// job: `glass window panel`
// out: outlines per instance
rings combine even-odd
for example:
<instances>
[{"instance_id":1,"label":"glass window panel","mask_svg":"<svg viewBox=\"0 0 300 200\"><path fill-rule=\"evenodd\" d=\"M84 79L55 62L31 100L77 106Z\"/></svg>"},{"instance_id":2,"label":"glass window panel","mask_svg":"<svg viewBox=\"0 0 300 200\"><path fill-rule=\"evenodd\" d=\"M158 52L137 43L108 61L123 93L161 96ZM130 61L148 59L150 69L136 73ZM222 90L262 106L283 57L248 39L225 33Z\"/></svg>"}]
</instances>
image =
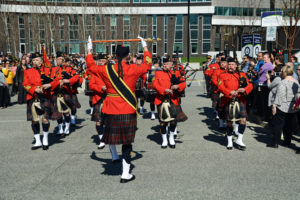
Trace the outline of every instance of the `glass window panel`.
<instances>
[{"instance_id":1,"label":"glass window panel","mask_svg":"<svg viewBox=\"0 0 300 200\"><path fill-rule=\"evenodd\" d=\"M139 1L141 0L135 0L132 2L137 3L141 2Z\"/></svg>"},{"instance_id":2,"label":"glass window panel","mask_svg":"<svg viewBox=\"0 0 300 200\"><path fill-rule=\"evenodd\" d=\"M191 46L192 52L193 54L198 53L198 44L196 43L192 43Z\"/></svg>"},{"instance_id":3,"label":"glass window panel","mask_svg":"<svg viewBox=\"0 0 300 200\"><path fill-rule=\"evenodd\" d=\"M249 16L253 16L254 14L254 8L249 8Z\"/></svg>"},{"instance_id":4,"label":"glass window panel","mask_svg":"<svg viewBox=\"0 0 300 200\"><path fill-rule=\"evenodd\" d=\"M248 8L243 8L243 16L248 16Z\"/></svg>"},{"instance_id":5,"label":"glass window panel","mask_svg":"<svg viewBox=\"0 0 300 200\"><path fill-rule=\"evenodd\" d=\"M193 24L194 25L198 25L198 15L196 14L191 14L190 17L190 25Z\"/></svg>"},{"instance_id":6,"label":"glass window panel","mask_svg":"<svg viewBox=\"0 0 300 200\"><path fill-rule=\"evenodd\" d=\"M210 51L210 43L203 43L203 53L208 53L206 52Z\"/></svg>"},{"instance_id":7,"label":"glass window panel","mask_svg":"<svg viewBox=\"0 0 300 200\"><path fill-rule=\"evenodd\" d=\"M191 39L198 39L198 31L196 30L191 30Z\"/></svg>"},{"instance_id":8,"label":"glass window panel","mask_svg":"<svg viewBox=\"0 0 300 200\"><path fill-rule=\"evenodd\" d=\"M209 30L204 30L203 33L203 39L210 39L210 35L211 31Z\"/></svg>"},{"instance_id":9,"label":"glass window panel","mask_svg":"<svg viewBox=\"0 0 300 200\"><path fill-rule=\"evenodd\" d=\"M232 16L236 16L237 14L237 8L233 7L232 9L231 7L232 15Z\"/></svg>"},{"instance_id":10,"label":"glass window panel","mask_svg":"<svg viewBox=\"0 0 300 200\"><path fill-rule=\"evenodd\" d=\"M183 35L183 32L181 31L176 31L175 37L175 41L177 39L182 39Z\"/></svg>"},{"instance_id":11,"label":"glass window panel","mask_svg":"<svg viewBox=\"0 0 300 200\"><path fill-rule=\"evenodd\" d=\"M229 16L230 15L230 11L229 13L230 9L229 7L224 7L224 16Z\"/></svg>"},{"instance_id":12,"label":"glass window panel","mask_svg":"<svg viewBox=\"0 0 300 200\"><path fill-rule=\"evenodd\" d=\"M146 3L150 2L150 0L141 0L142 3Z\"/></svg>"},{"instance_id":13,"label":"glass window panel","mask_svg":"<svg viewBox=\"0 0 300 200\"><path fill-rule=\"evenodd\" d=\"M211 16L207 15L206 14L203 18L203 24L211 24Z\"/></svg>"},{"instance_id":14,"label":"glass window panel","mask_svg":"<svg viewBox=\"0 0 300 200\"><path fill-rule=\"evenodd\" d=\"M110 26L117 26L117 19L116 15L111 15L110 18Z\"/></svg>"},{"instance_id":15,"label":"glass window panel","mask_svg":"<svg viewBox=\"0 0 300 200\"><path fill-rule=\"evenodd\" d=\"M183 25L183 15L177 15L176 24L177 25Z\"/></svg>"},{"instance_id":16,"label":"glass window panel","mask_svg":"<svg viewBox=\"0 0 300 200\"><path fill-rule=\"evenodd\" d=\"M181 43L174 43L174 47L173 51L176 52L177 50L178 47L178 53L182 53L183 48L183 44Z\"/></svg>"},{"instance_id":17,"label":"glass window panel","mask_svg":"<svg viewBox=\"0 0 300 200\"><path fill-rule=\"evenodd\" d=\"M223 7L218 7L217 15L223 15Z\"/></svg>"},{"instance_id":18,"label":"glass window panel","mask_svg":"<svg viewBox=\"0 0 300 200\"><path fill-rule=\"evenodd\" d=\"M105 44L96 44L96 52L99 53L103 53L105 48Z\"/></svg>"}]
</instances>

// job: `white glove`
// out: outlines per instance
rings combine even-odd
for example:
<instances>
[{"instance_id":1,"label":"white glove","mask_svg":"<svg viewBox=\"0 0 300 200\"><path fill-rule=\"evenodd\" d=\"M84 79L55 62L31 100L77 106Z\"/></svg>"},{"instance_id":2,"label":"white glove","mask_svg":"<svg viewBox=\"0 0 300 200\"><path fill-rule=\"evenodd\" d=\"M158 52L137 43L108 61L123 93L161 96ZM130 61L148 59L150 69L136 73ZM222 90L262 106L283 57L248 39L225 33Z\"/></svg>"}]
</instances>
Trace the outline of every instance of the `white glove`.
<instances>
[{"instance_id":1,"label":"white glove","mask_svg":"<svg viewBox=\"0 0 300 200\"><path fill-rule=\"evenodd\" d=\"M89 35L88 42L87 46L88 50L93 50L93 46L92 41L90 36Z\"/></svg>"},{"instance_id":2,"label":"white glove","mask_svg":"<svg viewBox=\"0 0 300 200\"><path fill-rule=\"evenodd\" d=\"M147 45L147 44L145 40L143 40L145 39L139 36L137 38L141 40L141 43L143 48L148 46Z\"/></svg>"}]
</instances>

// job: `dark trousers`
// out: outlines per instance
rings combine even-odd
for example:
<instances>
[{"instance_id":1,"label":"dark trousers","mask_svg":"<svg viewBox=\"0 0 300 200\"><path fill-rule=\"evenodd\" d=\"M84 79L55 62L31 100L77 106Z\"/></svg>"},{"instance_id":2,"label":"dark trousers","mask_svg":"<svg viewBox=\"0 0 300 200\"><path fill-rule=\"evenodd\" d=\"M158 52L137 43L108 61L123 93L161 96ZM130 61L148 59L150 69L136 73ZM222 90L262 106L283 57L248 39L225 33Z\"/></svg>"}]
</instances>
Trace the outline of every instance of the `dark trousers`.
<instances>
[{"instance_id":1,"label":"dark trousers","mask_svg":"<svg viewBox=\"0 0 300 200\"><path fill-rule=\"evenodd\" d=\"M26 95L27 93L22 84L22 83L20 84L19 82L18 89L18 103L21 104L26 103Z\"/></svg>"},{"instance_id":2,"label":"dark trousers","mask_svg":"<svg viewBox=\"0 0 300 200\"><path fill-rule=\"evenodd\" d=\"M9 105L10 99L9 91L8 87L4 86L0 86L0 107L7 107Z\"/></svg>"},{"instance_id":3,"label":"dark trousers","mask_svg":"<svg viewBox=\"0 0 300 200\"><path fill-rule=\"evenodd\" d=\"M270 125L271 125L273 134L272 141L271 139L272 144L279 144L280 142L281 136L281 132L283 132L284 137L284 141L286 144L290 144L291 142L292 133L295 131L296 119L296 113L285 113L277 109L276 114L273 118Z\"/></svg>"},{"instance_id":4,"label":"dark trousers","mask_svg":"<svg viewBox=\"0 0 300 200\"><path fill-rule=\"evenodd\" d=\"M267 86L259 86L258 91L258 110L263 120L269 120L271 116L270 115L271 112L270 111L268 105L268 100L269 90Z\"/></svg>"}]
</instances>

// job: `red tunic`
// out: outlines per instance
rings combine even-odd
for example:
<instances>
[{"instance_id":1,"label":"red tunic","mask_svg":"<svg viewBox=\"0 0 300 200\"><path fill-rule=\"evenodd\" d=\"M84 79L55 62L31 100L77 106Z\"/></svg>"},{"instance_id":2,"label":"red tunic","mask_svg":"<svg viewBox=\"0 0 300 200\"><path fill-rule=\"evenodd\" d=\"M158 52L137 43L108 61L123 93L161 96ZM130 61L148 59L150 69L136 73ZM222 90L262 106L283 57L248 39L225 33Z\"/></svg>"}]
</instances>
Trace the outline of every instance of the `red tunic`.
<instances>
[{"instance_id":1,"label":"red tunic","mask_svg":"<svg viewBox=\"0 0 300 200\"><path fill-rule=\"evenodd\" d=\"M220 68L219 64L217 63L213 63L215 64L210 64L204 73L206 75L210 77L212 77L212 75L214 71L215 70Z\"/></svg>"},{"instance_id":2,"label":"red tunic","mask_svg":"<svg viewBox=\"0 0 300 200\"><path fill-rule=\"evenodd\" d=\"M218 88L217 85L218 87L218 82L220 74L224 73L228 70L224 69L220 68L220 69L213 70L215 71L213 72L211 82L212 84L215 88L213 92L216 93L218 92Z\"/></svg>"},{"instance_id":3,"label":"red tunic","mask_svg":"<svg viewBox=\"0 0 300 200\"><path fill-rule=\"evenodd\" d=\"M96 104L99 100L101 100L103 92L102 87L105 86L105 85L101 78L97 76L93 75L92 75L89 82L89 86L90 90L94 91L94 95L92 97L92 105Z\"/></svg>"},{"instance_id":4,"label":"red tunic","mask_svg":"<svg viewBox=\"0 0 300 200\"><path fill-rule=\"evenodd\" d=\"M232 98L232 94L231 96L230 93L232 90L238 90L239 88L239 74L237 73L222 73L221 75L220 73L218 84L218 90L224 94L224 98L223 96L221 103L221 106L224 106L228 104ZM248 84L245 88L245 94L244 96L243 94L239 93L238 98L240 101L241 102L246 103L246 101L245 96L246 94L247 95L252 91L253 87L252 83L249 83L249 81L245 73L241 72L240 71L240 76L243 77L245 77Z\"/></svg>"},{"instance_id":5,"label":"red tunic","mask_svg":"<svg viewBox=\"0 0 300 200\"><path fill-rule=\"evenodd\" d=\"M24 77L23 86L27 92L27 95L26 100L29 100L35 97L37 94L35 93L35 89L42 86L41 73L42 71L44 74L48 76L50 72L50 68L48 67L44 67L46 68L41 68L41 71L34 68L28 69L24 71ZM51 90L59 86L59 80L56 79L50 83L51 85L51 89L49 90L44 91L44 93L49 99L51 96ZM50 77L53 77L55 70L52 69Z\"/></svg>"},{"instance_id":6,"label":"red tunic","mask_svg":"<svg viewBox=\"0 0 300 200\"><path fill-rule=\"evenodd\" d=\"M135 64L127 64L124 62L122 63L123 69L123 80L127 85L133 93L135 93L135 89L138 78L147 72L151 68L152 64L151 59L152 57L150 52L146 51L144 53L144 58L143 62L139 67ZM108 95L105 99L103 105L102 112L106 114L114 115L127 114L132 114L136 112L122 97L112 97ZM107 88L107 94L118 94L111 83L108 77L105 67L100 67L95 64L93 57L90 53L86 58L86 62L88 70L93 74L101 77L103 81ZM116 64L112 67L118 72L118 65Z\"/></svg>"},{"instance_id":7,"label":"red tunic","mask_svg":"<svg viewBox=\"0 0 300 200\"><path fill-rule=\"evenodd\" d=\"M153 88L157 91L157 95L154 102L155 105L159 105L163 102L165 95L168 95L165 92L166 89L170 89L171 87L171 80L170 78L174 72L156 71L155 75L155 79L153 81ZM170 97L171 101L176 105L178 105L180 101L180 99L177 92L173 92L173 93ZM183 82L179 84L178 92L182 92L186 87L186 82ZM175 71L175 75L176 77L180 77L181 76L179 71Z\"/></svg>"}]
</instances>

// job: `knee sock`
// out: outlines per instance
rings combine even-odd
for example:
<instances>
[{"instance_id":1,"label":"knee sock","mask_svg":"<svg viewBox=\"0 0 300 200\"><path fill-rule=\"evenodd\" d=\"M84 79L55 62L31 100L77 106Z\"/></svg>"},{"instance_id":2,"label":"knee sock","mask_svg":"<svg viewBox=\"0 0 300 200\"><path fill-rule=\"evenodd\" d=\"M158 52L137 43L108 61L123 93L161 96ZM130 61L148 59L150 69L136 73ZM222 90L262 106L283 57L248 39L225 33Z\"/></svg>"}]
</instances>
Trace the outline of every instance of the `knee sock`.
<instances>
[{"instance_id":1,"label":"knee sock","mask_svg":"<svg viewBox=\"0 0 300 200\"><path fill-rule=\"evenodd\" d=\"M76 109L72 109L71 111L71 115L76 115L77 110Z\"/></svg>"},{"instance_id":2,"label":"knee sock","mask_svg":"<svg viewBox=\"0 0 300 200\"><path fill-rule=\"evenodd\" d=\"M91 108L92 106L92 101L90 99L89 104Z\"/></svg>"},{"instance_id":3,"label":"knee sock","mask_svg":"<svg viewBox=\"0 0 300 200\"><path fill-rule=\"evenodd\" d=\"M126 144L122 145L122 156L124 160L125 158L125 160L129 165L131 162L131 158L130 154L132 150L132 145L126 145L128 144L124 145Z\"/></svg>"},{"instance_id":4,"label":"knee sock","mask_svg":"<svg viewBox=\"0 0 300 200\"><path fill-rule=\"evenodd\" d=\"M96 125L96 128L98 135L102 135L103 133L103 125Z\"/></svg>"},{"instance_id":5,"label":"knee sock","mask_svg":"<svg viewBox=\"0 0 300 200\"><path fill-rule=\"evenodd\" d=\"M150 107L151 111L155 111L155 107L154 103L150 103Z\"/></svg>"},{"instance_id":6,"label":"knee sock","mask_svg":"<svg viewBox=\"0 0 300 200\"><path fill-rule=\"evenodd\" d=\"M143 107L145 102L145 101L141 99L140 102L140 107Z\"/></svg>"},{"instance_id":7,"label":"knee sock","mask_svg":"<svg viewBox=\"0 0 300 200\"><path fill-rule=\"evenodd\" d=\"M64 115L65 119L66 124L67 123L70 123L71 117L70 119L70 115Z\"/></svg>"},{"instance_id":8,"label":"knee sock","mask_svg":"<svg viewBox=\"0 0 300 200\"><path fill-rule=\"evenodd\" d=\"M32 123L31 127L32 126L33 133L35 134L39 134L40 132L40 124L38 123Z\"/></svg>"},{"instance_id":9,"label":"knee sock","mask_svg":"<svg viewBox=\"0 0 300 200\"><path fill-rule=\"evenodd\" d=\"M174 123L170 123L170 131L173 132L175 131L177 123L176 122Z\"/></svg>"},{"instance_id":10,"label":"knee sock","mask_svg":"<svg viewBox=\"0 0 300 200\"><path fill-rule=\"evenodd\" d=\"M243 134L245 130L246 126L245 124L239 124L238 130L239 134Z\"/></svg>"},{"instance_id":11,"label":"knee sock","mask_svg":"<svg viewBox=\"0 0 300 200\"><path fill-rule=\"evenodd\" d=\"M233 132L233 127L231 126L229 127L228 125L227 130L227 136L232 136Z\"/></svg>"},{"instance_id":12,"label":"knee sock","mask_svg":"<svg viewBox=\"0 0 300 200\"><path fill-rule=\"evenodd\" d=\"M167 124L163 125L160 125L160 133L162 134L166 134L166 130Z\"/></svg>"},{"instance_id":13,"label":"knee sock","mask_svg":"<svg viewBox=\"0 0 300 200\"><path fill-rule=\"evenodd\" d=\"M64 123L63 122L63 118L62 117L58 119L57 118L57 123L60 124Z\"/></svg>"},{"instance_id":14,"label":"knee sock","mask_svg":"<svg viewBox=\"0 0 300 200\"><path fill-rule=\"evenodd\" d=\"M42 125L43 132L48 132L49 131L50 123L44 124L43 122Z\"/></svg>"}]
</instances>

